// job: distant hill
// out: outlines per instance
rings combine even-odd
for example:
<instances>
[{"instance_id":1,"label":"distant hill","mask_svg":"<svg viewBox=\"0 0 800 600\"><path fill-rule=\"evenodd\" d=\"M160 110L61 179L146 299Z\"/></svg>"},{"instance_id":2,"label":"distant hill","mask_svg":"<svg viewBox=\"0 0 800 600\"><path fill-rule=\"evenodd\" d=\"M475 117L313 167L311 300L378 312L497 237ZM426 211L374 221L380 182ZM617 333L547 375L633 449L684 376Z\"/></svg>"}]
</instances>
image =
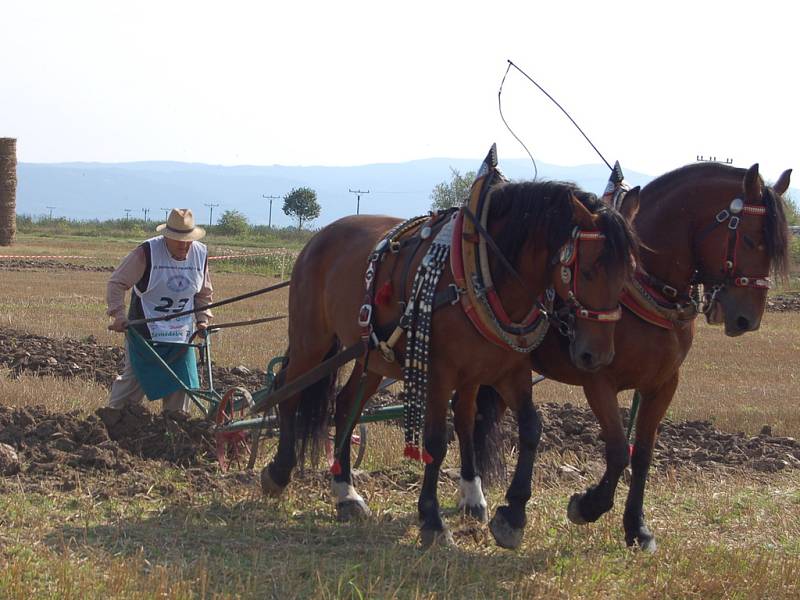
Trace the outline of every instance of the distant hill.
<instances>
[{"instance_id":1,"label":"distant hill","mask_svg":"<svg viewBox=\"0 0 800 600\"><path fill-rule=\"evenodd\" d=\"M437 158L390 164L376 164L346 167L294 166L224 166L171 162L19 164L17 206L18 213L37 216L49 214L48 206L54 206L53 216L75 219L104 219L125 217L125 208L134 210L130 215L141 218L143 208L150 209L148 219L163 222L163 207L191 207L201 222L208 223L209 209L204 204L220 204L214 208L214 220L225 210L235 209L245 214L252 224L267 224L269 203L261 195L283 196L295 187L306 186L316 189L322 209L321 217L312 224L318 227L356 211L356 198L348 189L370 190L369 194L361 196L361 213L386 214L402 217L424 214L430 207L430 192L437 183L450 180L450 166L462 172L478 169L481 160ZM608 169L604 165L558 166L538 163L539 177L573 181L585 189L597 193L602 192L608 179ZM500 168L511 179L531 179L534 173L529 160L513 159L500 162ZM292 221L281 210L283 200L274 200L271 223L278 226L291 225ZM653 176L625 170L626 179L634 185L645 185Z\"/></svg>"}]
</instances>

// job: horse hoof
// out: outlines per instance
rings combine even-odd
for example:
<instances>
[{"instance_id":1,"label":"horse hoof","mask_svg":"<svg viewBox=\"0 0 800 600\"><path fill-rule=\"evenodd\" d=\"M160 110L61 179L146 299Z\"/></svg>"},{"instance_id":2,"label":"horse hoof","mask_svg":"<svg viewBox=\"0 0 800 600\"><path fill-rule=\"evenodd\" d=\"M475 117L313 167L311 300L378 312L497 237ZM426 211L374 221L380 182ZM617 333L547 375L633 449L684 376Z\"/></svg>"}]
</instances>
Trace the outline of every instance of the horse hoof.
<instances>
[{"instance_id":1,"label":"horse hoof","mask_svg":"<svg viewBox=\"0 0 800 600\"><path fill-rule=\"evenodd\" d=\"M486 505L466 505L462 507L462 509L465 516L473 518L480 522L482 524L486 524L488 521L488 513Z\"/></svg>"},{"instance_id":2,"label":"horse hoof","mask_svg":"<svg viewBox=\"0 0 800 600\"><path fill-rule=\"evenodd\" d=\"M641 550L646 553L650 554L654 554L657 550L657 545L654 537L651 536L649 539L639 540L639 545Z\"/></svg>"},{"instance_id":3,"label":"horse hoof","mask_svg":"<svg viewBox=\"0 0 800 600\"><path fill-rule=\"evenodd\" d=\"M262 491L265 496L273 497L277 497L281 495L285 486L281 486L274 481L269 473L269 468L265 466L262 470L260 479Z\"/></svg>"},{"instance_id":4,"label":"horse hoof","mask_svg":"<svg viewBox=\"0 0 800 600\"><path fill-rule=\"evenodd\" d=\"M568 518L572 523L580 525L587 524L588 522L583 516L581 512L579 503L582 496L582 494L576 493L570 498L567 509L567 514Z\"/></svg>"},{"instance_id":5,"label":"horse hoof","mask_svg":"<svg viewBox=\"0 0 800 600\"><path fill-rule=\"evenodd\" d=\"M513 550L519 548L522 542L524 532L524 528L515 528L510 525L499 509L498 509L489 524L489 528L497 544L501 547Z\"/></svg>"},{"instance_id":6,"label":"horse hoof","mask_svg":"<svg viewBox=\"0 0 800 600\"><path fill-rule=\"evenodd\" d=\"M336 507L337 513L337 521L342 522L358 521L363 520L371 516L371 512L369 508L364 502L360 502L356 500L345 500L337 503Z\"/></svg>"},{"instance_id":7,"label":"horse hoof","mask_svg":"<svg viewBox=\"0 0 800 600\"><path fill-rule=\"evenodd\" d=\"M654 536L646 526L643 526L632 534L626 535L626 541L629 547L636 545L642 551L649 554L655 553L657 549L657 545Z\"/></svg>"},{"instance_id":8,"label":"horse hoof","mask_svg":"<svg viewBox=\"0 0 800 600\"><path fill-rule=\"evenodd\" d=\"M436 530L424 528L421 531L421 545L423 549L428 549L435 545L437 546L450 547L455 545L453 537L449 529L445 528L441 530Z\"/></svg>"}]
</instances>

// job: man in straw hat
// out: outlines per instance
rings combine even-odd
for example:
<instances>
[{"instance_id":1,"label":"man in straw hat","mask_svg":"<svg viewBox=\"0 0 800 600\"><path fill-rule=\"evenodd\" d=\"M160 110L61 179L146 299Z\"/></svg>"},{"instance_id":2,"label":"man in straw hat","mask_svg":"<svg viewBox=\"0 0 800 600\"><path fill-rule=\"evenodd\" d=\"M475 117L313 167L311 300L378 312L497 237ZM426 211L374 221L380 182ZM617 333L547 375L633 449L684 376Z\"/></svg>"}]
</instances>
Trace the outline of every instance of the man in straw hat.
<instances>
[{"instance_id":1,"label":"man in straw hat","mask_svg":"<svg viewBox=\"0 0 800 600\"><path fill-rule=\"evenodd\" d=\"M198 241L205 235L204 229L197 227L191 209L172 209L166 222L155 229L162 234L147 240L126 256L113 273L107 285L107 314L114 319L108 328L113 331L126 332L130 320L161 317L190 310L211 304L213 290L209 277L206 246ZM190 399L162 367L132 335L126 339L124 371L114 380L107 404L107 408L118 409L141 402L145 394L151 401L162 397L164 413L176 417L186 417L190 406ZM184 346L171 346L162 342L188 342L195 323L198 330L206 329L211 313L205 310L172 319L132 326L146 339L151 341L155 350L189 388L199 387L195 353ZM126 317L125 310L125 293L132 288L131 303Z\"/></svg>"}]
</instances>

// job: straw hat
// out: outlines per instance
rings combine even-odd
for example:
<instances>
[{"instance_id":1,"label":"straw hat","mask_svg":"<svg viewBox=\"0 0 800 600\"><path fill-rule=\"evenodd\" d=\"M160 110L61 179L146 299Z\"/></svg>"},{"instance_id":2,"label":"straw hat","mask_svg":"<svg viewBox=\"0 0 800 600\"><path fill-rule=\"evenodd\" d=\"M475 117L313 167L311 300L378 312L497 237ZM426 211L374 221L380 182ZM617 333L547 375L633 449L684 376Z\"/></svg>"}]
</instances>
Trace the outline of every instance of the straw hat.
<instances>
[{"instance_id":1,"label":"straw hat","mask_svg":"<svg viewBox=\"0 0 800 600\"><path fill-rule=\"evenodd\" d=\"M191 241L198 240L204 237L206 233L203 228L195 226L195 220L191 209L172 209L168 217L167 222L156 227L156 231L161 233L164 237L179 241Z\"/></svg>"}]
</instances>

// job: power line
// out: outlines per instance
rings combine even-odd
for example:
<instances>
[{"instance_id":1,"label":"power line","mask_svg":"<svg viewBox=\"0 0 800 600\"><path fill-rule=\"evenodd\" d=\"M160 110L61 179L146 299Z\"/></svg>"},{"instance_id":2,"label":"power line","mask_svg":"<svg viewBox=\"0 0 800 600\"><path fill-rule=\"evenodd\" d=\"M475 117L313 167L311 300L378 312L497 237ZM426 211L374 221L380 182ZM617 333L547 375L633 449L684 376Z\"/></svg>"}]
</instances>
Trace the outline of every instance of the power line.
<instances>
[{"instance_id":1,"label":"power line","mask_svg":"<svg viewBox=\"0 0 800 600\"><path fill-rule=\"evenodd\" d=\"M359 189L360 190L355 190L349 189L349 192L357 195L357 214L361 213L360 212L360 196L363 194L369 194L370 192L369 190L363 191Z\"/></svg>"},{"instance_id":2,"label":"power line","mask_svg":"<svg viewBox=\"0 0 800 600\"><path fill-rule=\"evenodd\" d=\"M144 214L144 222L146 223L148 219L147 220L147 216L151 209L147 208L143 208L141 209Z\"/></svg>"},{"instance_id":3,"label":"power line","mask_svg":"<svg viewBox=\"0 0 800 600\"><path fill-rule=\"evenodd\" d=\"M213 208L216 207L221 206L217 203L218 204L210 203L205 203L204 205L210 208L209 225L209 227L211 227L213 222Z\"/></svg>"},{"instance_id":4,"label":"power line","mask_svg":"<svg viewBox=\"0 0 800 600\"><path fill-rule=\"evenodd\" d=\"M133 209L126 208L122 210L124 210L126 214L126 220L129 220L130 216L130 212L131 213Z\"/></svg>"},{"instance_id":5,"label":"power line","mask_svg":"<svg viewBox=\"0 0 800 600\"><path fill-rule=\"evenodd\" d=\"M58 207L50 206L46 206L47 209L49 209L49 220L52 220L53 216L53 210Z\"/></svg>"},{"instance_id":6,"label":"power line","mask_svg":"<svg viewBox=\"0 0 800 600\"><path fill-rule=\"evenodd\" d=\"M269 216L268 227L271 228L271 222L272 204L274 199L280 199L281 197L282 196L266 195L262 194L262 198L269 199Z\"/></svg>"},{"instance_id":7,"label":"power line","mask_svg":"<svg viewBox=\"0 0 800 600\"><path fill-rule=\"evenodd\" d=\"M168 214L171 209L172 208L167 208L161 207L160 209L164 211L165 213L165 223L168 219Z\"/></svg>"}]
</instances>

